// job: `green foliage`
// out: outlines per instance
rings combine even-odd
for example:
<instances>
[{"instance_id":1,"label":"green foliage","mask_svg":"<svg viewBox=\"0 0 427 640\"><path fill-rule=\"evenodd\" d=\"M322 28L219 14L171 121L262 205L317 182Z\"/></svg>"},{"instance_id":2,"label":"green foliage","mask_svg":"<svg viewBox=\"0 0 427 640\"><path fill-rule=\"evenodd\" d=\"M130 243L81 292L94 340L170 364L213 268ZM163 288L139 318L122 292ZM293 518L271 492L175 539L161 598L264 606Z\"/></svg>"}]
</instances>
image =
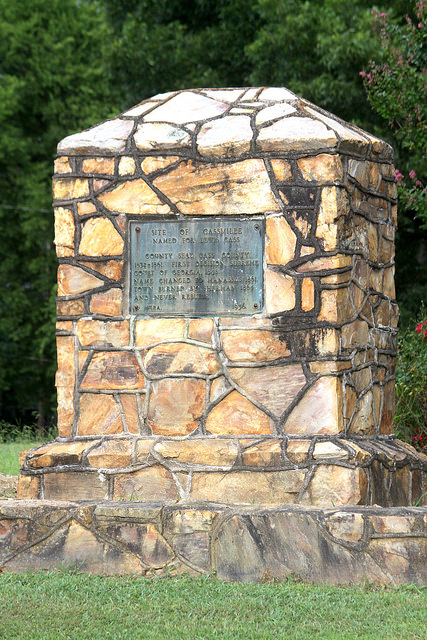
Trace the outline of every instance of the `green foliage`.
<instances>
[{"instance_id":1,"label":"green foliage","mask_svg":"<svg viewBox=\"0 0 427 640\"><path fill-rule=\"evenodd\" d=\"M375 53L378 43L375 37L370 37L372 18L370 12L371 2L364 0L345 2L341 0L304 0L258 0L256 7L262 19L263 25L252 43L248 43L247 52L252 64L250 80L253 84L286 86L300 95L347 120L373 131L377 129L378 120L370 109L365 97L362 84L357 77L358 71Z\"/></svg>"},{"instance_id":2,"label":"green foliage","mask_svg":"<svg viewBox=\"0 0 427 640\"><path fill-rule=\"evenodd\" d=\"M419 308L420 301L427 298L427 197L426 192L427 166L425 154L427 143L427 108L425 70L427 66L426 32L425 19L426 11L421 0L416 1L389 13L374 12L374 31L380 40L381 48L374 57L367 71L361 71L368 97L374 109L387 123L395 139L394 145L396 152L395 163L398 168L397 174L399 203L399 227L397 236L396 269L397 295L401 313L401 326L406 327ZM404 17L408 10L412 15Z\"/></svg>"},{"instance_id":3,"label":"green foliage","mask_svg":"<svg viewBox=\"0 0 427 640\"><path fill-rule=\"evenodd\" d=\"M96 640L131 640L142 638L146 640L212 640L216 638L223 640L269 640L273 638L303 640L309 638L351 640L380 640L425 639L426 614L425 601L426 590L416 586L383 588L370 586L342 587L306 584L292 580L275 583L223 583L209 576L198 578L151 579L132 577L106 577L80 573L78 560L69 568L57 572L13 575L5 573L0 576L0 591L3 602L7 603L2 612L2 632L4 637L16 640L27 640L30 632L31 640L59 640L69 638Z\"/></svg>"},{"instance_id":4,"label":"green foliage","mask_svg":"<svg viewBox=\"0 0 427 640\"><path fill-rule=\"evenodd\" d=\"M57 142L66 135L90 125L114 112L110 91L105 49L108 42L108 28L98 3L73 0L22 0L15 2L0 0L0 194L0 226L2 234L0 268L0 395L1 417L14 422L20 419L30 421L36 412L40 426L53 414L55 402L54 390L55 346L54 340L56 259L53 244L53 218L51 208L51 182L52 164Z\"/></svg>"},{"instance_id":5,"label":"green foliage","mask_svg":"<svg viewBox=\"0 0 427 640\"><path fill-rule=\"evenodd\" d=\"M398 437L409 442L420 449L427 445L427 310L423 309L420 315L418 324L414 323L405 330L400 333L398 345L398 356L396 374L396 399L395 432Z\"/></svg>"}]
</instances>

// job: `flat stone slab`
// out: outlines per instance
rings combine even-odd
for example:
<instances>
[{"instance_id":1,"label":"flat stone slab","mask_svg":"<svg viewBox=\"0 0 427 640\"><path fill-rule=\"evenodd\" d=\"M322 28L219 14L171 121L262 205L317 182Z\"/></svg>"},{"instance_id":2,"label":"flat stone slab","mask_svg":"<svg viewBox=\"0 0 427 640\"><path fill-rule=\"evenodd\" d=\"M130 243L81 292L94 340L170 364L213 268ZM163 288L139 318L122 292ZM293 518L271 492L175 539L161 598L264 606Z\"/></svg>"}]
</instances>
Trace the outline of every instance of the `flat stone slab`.
<instances>
[{"instance_id":1,"label":"flat stone slab","mask_svg":"<svg viewBox=\"0 0 427 640\"><path fill-rule=\"evenodd\" d=\"M150 501L136 502L83 501L79 502L0 499L0 569L12 572L70 566L93 573L143 576L214 573L223 581L256 581L266 579L283 579L293 574L306 582L335 584L366 583L427 585L427 509L423 507L347 507L326 509L293 505L273 508L254 507L207 502L190 502L183 504Z\"/></svg>"}]
</instances>

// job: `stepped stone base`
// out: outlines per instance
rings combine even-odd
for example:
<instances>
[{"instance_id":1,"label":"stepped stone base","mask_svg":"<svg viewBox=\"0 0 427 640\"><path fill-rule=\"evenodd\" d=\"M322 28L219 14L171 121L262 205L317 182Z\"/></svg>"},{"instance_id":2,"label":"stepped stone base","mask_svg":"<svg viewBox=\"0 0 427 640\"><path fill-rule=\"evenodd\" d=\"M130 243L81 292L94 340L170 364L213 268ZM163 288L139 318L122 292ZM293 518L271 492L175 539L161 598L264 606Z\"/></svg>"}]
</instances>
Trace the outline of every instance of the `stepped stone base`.
<instances>
[{"instance_id":1,"label":"stepped stone base","mask_svg":"<svg viewBox=\"0 0 427 640\"><path fill-rule=\"evenodd\" d=\"M426 488L427 458L409 445L392 438L374 439L345 439L337 436L291 437L254 437L170 439L134 436L105 437L67 441L60 439L23 453L18 488L18 497L54 500L153 500L180 503L191 501L216 501L221 503L278 506L289 504L311 505L323 508L356 505L377 505L388 507L422 505Z\"/></svg>"},{"instance_id":2,"label":"stepped stone base","mask_svg":"<svg viewBox=\"0 0 427 640\"><path fill-rule=\"evenodd\" d=\"M344 584L365 582L380 584L427 584L427 509L418 507L405 508L349 507L325 509L297 506L271 508L203 502L171 505L164 502L76 502L8 499L0 501L0 567L9 572L55 568L67 566L91 573L147 576L154 575L178 575L186 572L195 575L215 572L220 579L232 581L256 581L266 579L283 579L291 575L315 583Z\"/></svg>"}]
</instances>

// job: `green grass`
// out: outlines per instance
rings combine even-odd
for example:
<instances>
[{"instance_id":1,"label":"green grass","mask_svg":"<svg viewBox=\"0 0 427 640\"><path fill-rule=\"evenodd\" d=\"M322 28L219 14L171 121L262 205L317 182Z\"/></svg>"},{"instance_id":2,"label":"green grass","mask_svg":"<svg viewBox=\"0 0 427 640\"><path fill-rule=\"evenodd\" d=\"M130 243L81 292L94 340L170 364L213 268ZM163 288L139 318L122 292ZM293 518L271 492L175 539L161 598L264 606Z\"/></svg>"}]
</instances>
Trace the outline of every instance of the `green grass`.
<instances>
[{"instance_id":1,"label":"green grass","mask_svg":"<svg viewBox=\"0 0 427 640\"><path fill-rule=\"evenodd\" d=\"M209 640L214 639L257 640L330 638L340 640L425 639L427 626L426 603L426 590L415 586L381 589L370 587L345 588L308 585L293 581L249 584L223 583L212 578L166 578L160 579L104 577L69 571L0 575L0 589L1 615L0 638L42 640L80 639L125 640Z\"/></svg>"},{"instance_id":2,"label":"green grass","mask_svg":"<svg viewBox=\"0 0 427 640\"><path fill-rule=\"evenodd\" d=\"M19 466L18 455L21 451L35 447L40 445L40 442L28 441L22 441L8 442L6 443L0 442L0 473L11 475L15 475L19 473ZM0 639L1 637L1 629L0 631Z\"/></svg>"}]
</instances>

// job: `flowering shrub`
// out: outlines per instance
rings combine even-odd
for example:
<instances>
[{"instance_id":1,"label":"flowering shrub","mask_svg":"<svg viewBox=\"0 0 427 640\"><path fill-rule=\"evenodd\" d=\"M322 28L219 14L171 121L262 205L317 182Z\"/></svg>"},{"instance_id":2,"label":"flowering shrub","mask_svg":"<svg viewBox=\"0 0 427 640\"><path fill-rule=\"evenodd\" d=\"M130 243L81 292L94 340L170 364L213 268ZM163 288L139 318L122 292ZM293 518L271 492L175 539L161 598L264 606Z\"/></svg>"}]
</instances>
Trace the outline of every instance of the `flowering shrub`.
<instances>
[{"instance_id":1,"label":"flowering shrub","mask_svg":"<svg viewBox=\"0 0 427 640\"><path fill-rule=\"evenodd\" d=\"M416 0L412 18L406 15L405 24L400 24L393 21L393 16L384 12L372 11L374 18L374 30L379 34L382 46L382 62L372 61L368 71L360 71L369 100L375 111L386 119L401 147L400 168L396 173L400 206L409 211L421 221L423 227L427 229L427 217L426 188L421 174L425 169L424 153L427 146L427 107L425 78L427 63L426 30L425 26L426 8L423 0Z\"/></svg>"},{"instance_id":2,"label":"flowering shrub","mask_svg":"<svg viewBox=\"0 0 427 640\"><path fill-rule=\"evenodd\" d=\"M395 432L398 437L409 442L418 449L427 448L427 320L425 312L424 319L415 326L410 327L400 335L399 340L398 356L396 374L396 405Z\"/></svg>"}]
</instances>

